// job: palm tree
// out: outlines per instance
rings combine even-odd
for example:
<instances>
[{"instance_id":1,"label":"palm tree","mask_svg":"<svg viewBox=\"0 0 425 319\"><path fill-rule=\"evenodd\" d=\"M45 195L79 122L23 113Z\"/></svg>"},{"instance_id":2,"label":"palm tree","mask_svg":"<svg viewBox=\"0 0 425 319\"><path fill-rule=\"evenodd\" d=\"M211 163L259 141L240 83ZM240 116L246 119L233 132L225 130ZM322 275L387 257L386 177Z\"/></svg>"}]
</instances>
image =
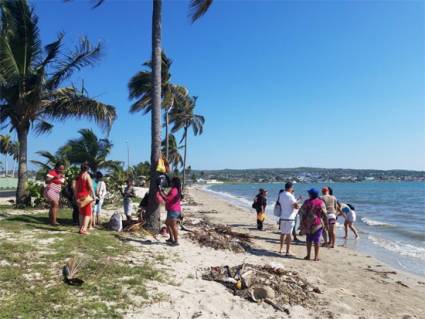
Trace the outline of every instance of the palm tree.
<instances>
[{"instance_id":1,"label":"palm tree","mask_svg":"<svg viewBox=\"0 0 425 319\"><path fill-rule=\"evenodd\" d=\"M91 129L80 129L79 133L81 137L69 140L67 143L58 150L57 154L68 160L72 164L80 164L87 161L92 172L95 172L102 169L111 170L116 168L122 162L109 160L106 159L111 152L113 144L106 138L99 139Z\"/></svg>"},{"instance_id":2,"label":"palm tree","mask_svg":"<svg viewBox=\"0 0 425 319\"><path fill-rule=\"evenodd\" d=\"M0 153L4 155L5 159L5 176L7 176L8 166L8 156L10 153L12 144L11 137L10 135L0 135Z\"/></svg>"},{"instance_id":3,"label":"palm tree","mask_svg":"<svg viewBox=\"0 0 425 319\"><path fill-rule=\"evenodd\" d=\"M169 113L180 96L187 94L187 89L183 86L172 84L170 81L171 76L170 71L172 60L168 58L164 52L162 52L161 61L161 99L162 106L165 110L164 114L165 130L166 128L165 137L165 158L169 161L169 141L168 137L169 133ZM133 113L143 111L145 115L152 110L152 65L151 60L143 64L145 70L140 71L131 78L128 85L129 91L129 98L137 100L130 106L130 112Z\"/></svg>"},{"instance_id":4,"label":"palm tree","mask_svg":"<svg viewBox=\"0 0 425 319\"><path fill-rule=\"evenodd\" d=\"M48 151L37 151L36 154L37 154L45 159L45 163L37 160L31 160L31 164L32 163L40 167L40 169L46 172L51 169L58 163L62 163L65 167L69 167L71 163L70 162L68 158L66 152L60 151L58 151L54 154Z\"/></svg>"},{"instance_id":5,"label":"palm tree","mask_svg":"<svg viewBox=\"0 0 425 319\"><path fill-rule=\"evenodd\" d=\"M74 86L60 87L61 83L70 78L73 72L90 65L98 60L101 50L100 44L92 46L86 38L81 39L74 51L65 54L61 52L64 35L60 33L56 40L42 48L38 27L38 18L25 0L1 0L0 5L1 17L0 40L0 123L8 125L16 131L19 144L19 150L18 185L16 195L16 203L21 204L26 202L27 160L28 134L31 128L40 134L49 132L53 127L50 120L65 120L71 117L77 118L86 117L93 120L109 129L116 116L115 108L89 98L84 88L79 90Z\"/></svg>"},{"instance_id":6,"label":"palm tree","mask_svg":"<svg viewBox=\"0 0 425 319\"><path fill-rule=\"evenodd\" d=\"M177 104L170 114L171 121L174 125L172 129L173 134L183 128L183 135L180 143L184 142L184 148L183 171L183 188L185 184L186 163L187 157L188 131L190 127L191 127L195 136L203 133L203 126L205 122L205 118L200 115L194 114L194 110L196 105L197 97L186 96L185 100Z\"/></svg>"},{"instance_id":7,"label":"palm tree","mask_svg":"<svg viewBox=\"0 0 425 319\"><path fill-rule=\"evenodd\" d=\"M11 145L9 151L9 155L12 157L13 161L12 177L15 177L16 162L17 164L19 157L19 142L15 140L16 141L11 142Z\"/></svg>"},{"instance_id":8,"label":"palm tree","mask_svg":"<svg viewBox=\"0 0 425 319\"><path fill-rule=\"evenodd\" d=\"M179 153L179 149L176 138L173 134L169 134L169 156L168 160L171 165L172 165L174 169L178 169L178 166L182 166L183 162L183 160L181 154ZM164 153L166 146L166 140L164 139L162 143L162 152Z\"/></svg>"},{"instance_id":9,"label":"palm tree","mask_svg":"<svg viewBox=\"0 0 425 319\"><path fill-rule=\"evenodd\" d=\"M161 48L162 0L153 0L152 23L152 45L151 62L152 66L151 83L151 87L150 98L152 103L151 110L151 169L150 180L153 181L157 180L156 166L160 157L161 149L161 120L160 116L161 110L161 98L162 94L161 89L161 55L162 57ZM159 230L160 222L160 216L159 207L155 198L158 188L156 183L150 183L149 198L149 204L146 225L149 229ZM213 0L190 0L191 18L193 23L204 15L212 4ZM94 0L94 8L100 5L106 0Z\"/></svg>"}]
</instances>

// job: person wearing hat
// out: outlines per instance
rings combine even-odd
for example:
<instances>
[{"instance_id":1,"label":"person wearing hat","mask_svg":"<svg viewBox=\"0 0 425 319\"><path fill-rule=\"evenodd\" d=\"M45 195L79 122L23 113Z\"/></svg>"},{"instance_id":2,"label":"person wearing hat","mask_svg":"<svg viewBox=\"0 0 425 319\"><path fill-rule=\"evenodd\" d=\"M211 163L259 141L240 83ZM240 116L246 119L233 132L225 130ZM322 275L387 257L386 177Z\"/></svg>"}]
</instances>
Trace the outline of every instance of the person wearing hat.
<instances>
[{"instance_id":1,"label":"person wearing hat","mask_svg":"<svg viewBox=\"0 0 425 319\"><path fill-rule=\"evenodd\" d=\"M308 190L309 198L303 204L300 209L299 213L301 217L301 221L302 229L303 233L306 234L307 249L307 256L303 259L310 260L311 258L311 248L314 243L314 260L317 261L319 260L319 251L320 241L322 234L323 229L327 230L326 212L326 208L324 203L319 197L319 191L313 188Z\"/></svg>"},{"instance_id":2,"label":"person wearing hat","mask_svg":"<svg viewBox=\"0 0 425 319\"><path fill-rule=\"evenodd\" d=\"M257 215L257 229L261 231L263 230L263 223L265 219L265 215L267 203L267 191L261 188L256 196L254 200L253 208L255 208Z\"/></svg>"},{"instance_id":3,"label":"person wearing hat","mask_svg":"<svg viewBox=\"0 0 425 319\"><path fill-rule=\"evenodd\" d=\"M337 214L337 200L335 196L331 195L328 187L322 187L322 194L321 198L325 204L326 208L327 220L328 227L329 241L328 242L328 237L326 231L323 232L323 236L325 241L324 245L334 249L336 239L335 226Z\"/></svg>"},{"instance_id":4,"label":"person wearing hat","mask_svg":"<svg viewBox=\"0 0 425 319\"><path fill-rule=\"evenodd\" d=\"M298 212L299 206L295 197L293 194L293 185L291 182L287 182L285 185L284 191L280 191L278 201L281 207L281 215L279 220L280 236L280 248L279 253L282 253L283 246L284 240L286 243L286 252L285 256L289 257L293 255L290 254L290 246L292 238L291 237L292 231L295 225L295 219Z\"/></svg>"}]
</instances>

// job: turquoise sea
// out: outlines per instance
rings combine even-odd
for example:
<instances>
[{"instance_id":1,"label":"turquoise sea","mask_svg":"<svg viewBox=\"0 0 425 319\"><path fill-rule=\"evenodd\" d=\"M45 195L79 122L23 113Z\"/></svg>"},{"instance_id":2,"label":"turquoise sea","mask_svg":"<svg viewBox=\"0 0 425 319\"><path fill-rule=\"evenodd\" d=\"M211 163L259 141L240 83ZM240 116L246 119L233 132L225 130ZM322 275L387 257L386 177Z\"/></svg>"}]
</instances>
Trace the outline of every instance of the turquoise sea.
<instances>
[{"instance_id":1,"label":"turquoise sea","mask_svg":"<svg viewBox=\"0 0 425 319\"><path fill-rule=\"evenodd\" d=\"M425 182L363 182L361 183L332 183L328 185L334 189L334 194L340 201L351 204L356 207L357 219L356 225L360 232L360 240L354 240L351 232L349 232L349 241L343 241L343 217L338 218L338 235L337 243L373 256L399 269L425 277ZM268 209L269 218L273 218L272 209L278 193L283 185L275 183L269 184L221 184L209 186L208 190L234 203L251 210L252 201L259 188L264 188L269 191L268 200ZM305 184L297 183L295 187L296 197L300 196L307 197L306 190L312 187L319 189L326 185L320 184Z\"/></svg>"}]
</instances>

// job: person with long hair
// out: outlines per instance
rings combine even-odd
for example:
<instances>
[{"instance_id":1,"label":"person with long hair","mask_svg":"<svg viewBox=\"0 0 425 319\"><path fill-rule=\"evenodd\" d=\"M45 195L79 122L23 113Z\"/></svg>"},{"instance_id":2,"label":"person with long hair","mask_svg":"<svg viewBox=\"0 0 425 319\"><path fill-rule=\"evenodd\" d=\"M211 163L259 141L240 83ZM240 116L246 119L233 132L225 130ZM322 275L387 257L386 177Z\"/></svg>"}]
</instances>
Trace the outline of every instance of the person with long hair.
<instances>
[{"instance_id":1,"label":"person with long hair","mask_svg":"<svg viewBox=\"0 0 425 319\"><path fill-rule=\"evenodd\" d=\"M89 166L87 162L84 162L81 166L80 171L75 180L73 184L73 190L76 197L76 201L79 207L80 229L79 233L82 235L88 235L88 229L92 215L92 204L95 198L95 195L91 178L89 172Z\"/></svg>"},{"instance_id":2,"label":"person with long hair","mask_svg":"<svg viewBox=\"0 0 425 319\"><path fill-rule=\"evenodd\" d=\"M307 250L307 256L303 259L310 260L311 256L311 248L314 243L314 260L319 262L319 251L320 241L322 234L323 229L327 230L326 209L324 202L319 198L319 191L313 188L308 190L309 198L303 204L300 209L299 213L301 217L302 232L306 234Z\"/></svg>"},{"instance_id":3,"label":"person with long hair","mask_svg":"<svg viewBox=\"0 0 425 319\"><path fill-rule=\"evenodd\" d=\"M335 196L331 195L328 187L324 187L322 190L322 194L321 198L325 204L327 216L328 232L329 237L327 236L323 236L325 241L325 245L331 248L335 248L336 236L336 232L335 227L337 215L337 200ZM324 231L323 234L327 234Z\"/></svg>"},{"instance_id":4,"label":"person with long hair","mask_svg":"<svg viewBox=\"0 0 425 319\"><path fill-rule=\"evenodd\" d=\"M162 188L159 189L159 193L162 198L165 202L165 206L167 213L166 224L168 232L170 237L167 241L170 245L177 246L179 245L178 220L179 221L181 217L181 205L182 193L181 180L177 177L173 177L171 181L171 187L170 191L166 194Z\"/></svg>"},{"instance_id":5,"label":"person with long hair","mask_svg":"<svg viewBox=\"0 0 425 319\"><path fill-rule=\"evenodd\" d=\"M338 211L340 215L341 215L345 218L344 225L345 236L344 237L345 241L348 237L348 228L352 229L351 230L354 234L356 239L360 238L359 237L357 229L353 226L356 220L356 214L354 206L350 204L346 204L338 202Z\"/></svg>"},{"instance_id":6,"label":"person with long hair","mask_svg":"<svg viewBox=\"0 0 425 319\"><path fill-rule=\"evenodd\" d=\"M61 225L57 221L57 217L59 208L60 196L63 184L65 183L64 171L65 171L64 165L58 162L53 169L48 172L46 176L45 181L46 185L44 189L44 196L50 205L49 214L49 223L54 226Z\"/></svg>"}]
</instances>

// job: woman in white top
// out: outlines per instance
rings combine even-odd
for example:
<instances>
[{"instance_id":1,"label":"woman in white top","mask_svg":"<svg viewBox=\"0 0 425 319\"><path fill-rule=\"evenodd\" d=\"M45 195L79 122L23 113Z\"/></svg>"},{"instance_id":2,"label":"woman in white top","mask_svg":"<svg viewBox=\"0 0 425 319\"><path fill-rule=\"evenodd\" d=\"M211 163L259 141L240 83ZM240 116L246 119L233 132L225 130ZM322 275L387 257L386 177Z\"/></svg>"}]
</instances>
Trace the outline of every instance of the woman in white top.
<instances>
[{"instance_id":1,"label":"woman in white top","mask_svg":"<svg viewBox=\"0 0 425 319\"><path fill-rule=\"evenodd\" d=\"M104 200L107 194L106 184L103 180L103 175L99 170L96 174L95 178L97 183L96 192L96 203L94 208L94 212L96 216L95 223L94 222L95 225L99 224L99 218Z\"/></svg>"},{"instance_id":2,"label":"woman in white top","mask_svg":"<svg viewBox=\"0 0 425 319\"><path fill-rule=\"evenodd\" d=\"M344 226L345 234L344 239L348 239L348 228L350 228L354 234L356 239L359 238L358 232L354 225L353 225L356 220L356 214L355 210L353 206L349 204L339 203L338 201L338 211L345 219Z\"/></svg>"}]
</instances>

